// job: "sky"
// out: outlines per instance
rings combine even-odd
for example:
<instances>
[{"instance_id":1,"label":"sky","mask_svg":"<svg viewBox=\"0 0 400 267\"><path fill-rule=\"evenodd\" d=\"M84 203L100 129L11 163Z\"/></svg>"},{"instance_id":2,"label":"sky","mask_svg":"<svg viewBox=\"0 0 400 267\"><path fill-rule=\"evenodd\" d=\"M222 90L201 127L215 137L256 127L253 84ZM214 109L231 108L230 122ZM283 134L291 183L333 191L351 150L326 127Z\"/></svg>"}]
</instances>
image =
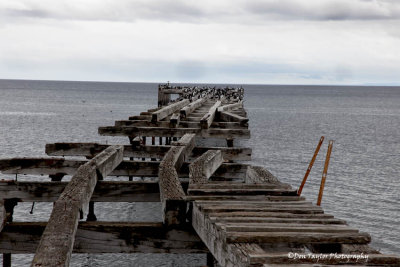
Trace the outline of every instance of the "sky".
<instances>
[{"instance_id":1,"label":"sky","mask_svg":"<svg viewBox=\"0 0 400 267\"><path fill-rule=\"evenodd\" d=\"M365 85L400 85L400 1L396 0L202 0L0 0L0 79L80 80L85 81L160 82L234 83L245 84L322 84Z\"/></svg>"}]
</instances>

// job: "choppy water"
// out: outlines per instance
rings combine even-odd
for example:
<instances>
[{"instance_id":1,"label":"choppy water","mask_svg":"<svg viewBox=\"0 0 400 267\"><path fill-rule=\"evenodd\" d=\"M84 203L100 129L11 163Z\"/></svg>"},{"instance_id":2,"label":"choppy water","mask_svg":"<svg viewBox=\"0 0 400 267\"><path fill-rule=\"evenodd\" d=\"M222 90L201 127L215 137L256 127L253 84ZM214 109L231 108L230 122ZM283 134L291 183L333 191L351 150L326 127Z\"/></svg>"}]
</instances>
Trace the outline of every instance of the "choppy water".
<instances>
[{"instance_id":1,"label":"choppy water","mask_svg":"<svg viewBox=\"0 0 400 267\"><path fill-rule=\"evenodd\" d=\"M251 140L240 142L253 148L253 163L265 166L281 180L298 187L321 135L325 135L326 139L302 195L315 202L318 192L328 139L335 140L322 204L327 212L346 220L350 225L370 233L373 239L372 246L386 253L400 254L400 233L398 229L400 221L400 131L400 87L281 86L254 85L245 87L245 105L250 118ZM97 134L97 126L113 125L115 120L121 120L157 105L157 85L141 83L107 83L0 80L0 157L45 156L44 147L46 143L59 142L101 142L116 143L127 142L127 138L102 137ZM152 254L73 255L71 266L197 266L205 264L205 255L158 255ZM114 205L108 204L95 208L99 220L161 221L160 207L158 203L121 203ZM36 204L33 216L29 214L30 203L20 203L16 208L14 219L43 221L48 218L51 204ZM13 266L28 266L33 255L13 255Z\"/></svg>"}]
</instances>

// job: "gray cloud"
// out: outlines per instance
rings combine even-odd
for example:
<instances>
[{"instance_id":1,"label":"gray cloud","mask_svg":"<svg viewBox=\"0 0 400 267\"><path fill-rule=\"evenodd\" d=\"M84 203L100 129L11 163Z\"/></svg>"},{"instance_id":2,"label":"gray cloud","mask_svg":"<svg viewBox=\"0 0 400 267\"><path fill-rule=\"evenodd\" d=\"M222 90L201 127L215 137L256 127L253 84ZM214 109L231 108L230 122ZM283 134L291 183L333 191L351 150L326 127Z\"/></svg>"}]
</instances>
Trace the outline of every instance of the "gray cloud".
<instances>
[{"instance_id":1,"label":"gray cloud","mask_svg":"<svg viewBox=\"0 0 400 267\"><path fill-rule=\"evenodd\" d=\"M385 19L400 19L400 5L399 1L383 0L276 0L263 0L249 1L243 0L221 1L202 1L166 0L127 0L104 2L92 2L90 5L75 1L61 1L57 2L45 0L41 1L35 0L16 0L9 4L0 4L0 14L10 19L23 18L45 18L77 20L134 21L139 19L148 20L175 21L193 23L222 23L226 22L255 23L273 20L366 20Z\"/></svg>"}]
</instances>

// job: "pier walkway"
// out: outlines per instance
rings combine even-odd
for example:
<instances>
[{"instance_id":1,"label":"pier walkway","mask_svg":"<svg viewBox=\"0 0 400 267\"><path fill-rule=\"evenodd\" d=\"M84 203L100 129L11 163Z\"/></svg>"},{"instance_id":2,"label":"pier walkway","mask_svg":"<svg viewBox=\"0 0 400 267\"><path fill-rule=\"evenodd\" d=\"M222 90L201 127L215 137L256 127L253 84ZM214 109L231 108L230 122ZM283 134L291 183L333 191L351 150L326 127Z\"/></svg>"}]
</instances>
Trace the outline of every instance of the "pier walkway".
<instances>
[{"instance_id":1,"label":"pier walkway","mask_svg":"<svg viewBox=\"0 0 400 267\"><path fill-rule=\"evenodd\" d=\"M55 143L46 145L46 153L52 157L40 158L16 158L0 160L0 170L3 174L28 175L49 175L49 181L24 181L12 180L0 181L0 251L3 255L3 266L11 266L11 254L26 253L36 253L31 266L69 266L71 253L207 253L207 266L317 266L346 265L369 266L400 266L400 257L393 255L384 255L368 246L371 240L370 235L349 226L346 222L324 212L322 208L308 201L289 185L281 182L265 168L249 164L252 152L250 148L236 146L240 138L250 138L247 113L244 108L244 88L178 87L167 84L158 86L158 107L124 120L116 121L114 126L99 127L99 135L128 137L129 144L112 145L93 143ZM94 207L102 202L161 202L162 222L97 222ZM20 202L55 202L48 222L13 222L13 209ZM72 176L69 181L63 181L64 176Z\"/></svg>"}]
</instances>

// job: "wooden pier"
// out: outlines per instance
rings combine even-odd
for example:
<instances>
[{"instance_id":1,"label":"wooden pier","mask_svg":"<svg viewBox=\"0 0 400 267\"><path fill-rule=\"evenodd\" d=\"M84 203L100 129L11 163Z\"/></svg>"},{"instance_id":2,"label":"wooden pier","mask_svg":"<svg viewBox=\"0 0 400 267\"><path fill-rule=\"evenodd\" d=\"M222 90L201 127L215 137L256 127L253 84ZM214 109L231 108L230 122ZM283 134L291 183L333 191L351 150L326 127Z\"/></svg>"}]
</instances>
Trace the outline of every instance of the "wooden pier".
<instances>
[{"instance_id":1,"label":"wooden pier","mask_svg":"<svg viewBox=\"0 0 400 267\"><path fill-rule=\"evenodd\" d=\"M99 127L99 135L126 136L130 143L115 145L92 143L58 143L46 145L47 158L16 158L0 160L0 171L4 174L29 175L49 175L49 181L35 180L30 181L0 180L0 251L3 255L3 266L11 266L11 254L35 253L32 266L69 266L71 253L206 253L208 266L321 266L346 265L369 266L400 266L400 258L395 255L384 255L368 246L371 240L370 235L348 226L346 222L324 212L321 207L313 204L298 194L298 190L280 181L265 168L251 165L251 148L235 147L236 140L250 137L247 114L244 108L244 88L181 87L167 84L158 87L158 107L143 112L126 120L119 120L112 126ZM163 222L98 222L93 207L99 202L161 202ZM20 202L54 202L49 222L13 222L13 209ZM211 138L220 145L206 144ZM68 182L61 180L67 175L73 176ZM113 180L106 179L112 176L121 177ZM354 255L344 259L339 255ZM368 256L360 259L356 255ZM173 101L171 95L177 96Z\"/></svg>"}]
</instances>

